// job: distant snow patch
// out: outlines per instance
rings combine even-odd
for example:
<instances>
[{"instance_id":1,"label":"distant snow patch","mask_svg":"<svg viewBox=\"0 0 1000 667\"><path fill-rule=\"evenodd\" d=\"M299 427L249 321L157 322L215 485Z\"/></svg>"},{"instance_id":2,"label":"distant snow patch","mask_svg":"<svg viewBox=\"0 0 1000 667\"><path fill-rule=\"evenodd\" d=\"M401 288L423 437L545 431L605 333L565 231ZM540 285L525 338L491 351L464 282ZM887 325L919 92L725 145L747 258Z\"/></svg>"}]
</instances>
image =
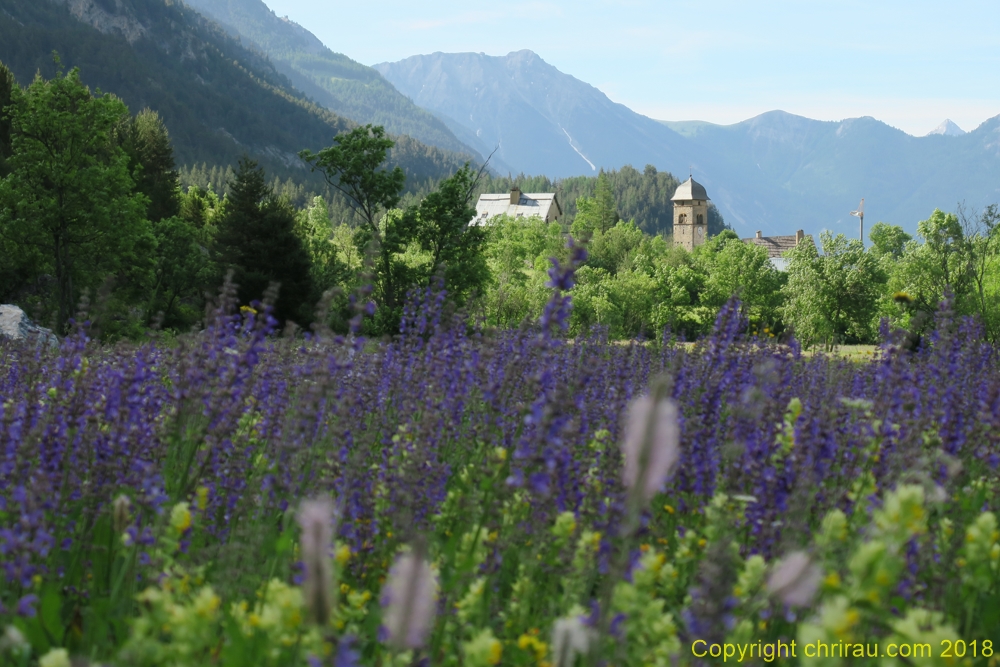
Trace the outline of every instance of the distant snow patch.
<instances>
[{"instance_id":1,"label":"distant snow patch","mask_svg":"<svg viewBox=\"0 0 1000 667\"><path fill-rule=\"evenodd\" d=\"M967 133L959 127L959 126L949 119L945 119L942 123L933 130L929 132L927 136L933 135L956 136L960 136Z\"/></svg>"},{"instance_id":2,"label":"distant snow patch","mask_svg":"<svg viewBox=\"0 0 1000 667\"><path fill-rule=\"evenodd\" d=\"M566 129L560 126L560 128L568 138L571 147L581 158L585 160L590 167L591 167L592 171L596 171L596 166L574 145L574 141Z\"/></svg>"}]
</instances>

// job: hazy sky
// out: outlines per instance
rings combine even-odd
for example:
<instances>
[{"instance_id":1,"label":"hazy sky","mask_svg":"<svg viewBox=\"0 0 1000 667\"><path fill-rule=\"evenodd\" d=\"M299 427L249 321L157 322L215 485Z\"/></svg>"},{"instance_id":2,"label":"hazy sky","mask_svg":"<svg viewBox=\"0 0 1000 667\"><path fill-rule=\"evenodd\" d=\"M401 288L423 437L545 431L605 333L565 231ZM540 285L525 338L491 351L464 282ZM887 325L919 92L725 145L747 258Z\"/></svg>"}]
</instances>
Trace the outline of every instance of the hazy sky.
<instances>
[{"instance_id":1,"label":"hazy sky","mask_svg":"<svg viewBox=\"0 0 1000 667\"><path fill-rule=\"evenodd\" d=\"M912 134L922 136L949 117L967 132L1000 112L1000 0L685 0L606 0L474 2L453 0L382 0L375 2L316 0L264 0L280 16L286 15L314 33L331 48L367 65L433 52L483 52L493 56L528 48L559 69L599 88L615 101L656 119L734 123L775 108L825 121L869 115Z\"/></svg>"}]
</instances>

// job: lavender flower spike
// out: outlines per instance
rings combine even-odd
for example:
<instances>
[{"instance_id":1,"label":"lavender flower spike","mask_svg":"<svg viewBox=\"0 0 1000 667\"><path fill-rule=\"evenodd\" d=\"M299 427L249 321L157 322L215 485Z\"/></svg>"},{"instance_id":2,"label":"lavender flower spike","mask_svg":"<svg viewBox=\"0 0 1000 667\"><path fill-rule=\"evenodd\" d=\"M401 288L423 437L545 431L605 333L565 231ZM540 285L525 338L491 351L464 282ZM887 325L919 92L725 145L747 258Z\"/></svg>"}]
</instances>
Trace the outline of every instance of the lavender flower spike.
<instances>
[{"instance_id":1,"label":"lavender flower spike","mask_svg":"<svg viewBox=\"0 0 1000 667\"><path fill-rule=\"evenodd\" d=\"M624 459L623 482L632 494L638 494L643 502L648 502L660 489L677 462L679 455L679 442L680 436L677 405L670 398L661 398L654 404L654 399L647 395L632 401L627 410L623 448Z\"/></svg>"},{"instance_id":2,"label":"lavender flower spike","mask_svg":"<svg viewBox=\"0 0 1000 667\"><path fill-rule=\"evenodd\" d=\"M298 519L301 529L301 550L305 571L303 591L310 619L318 625L323 626L329 622L333 600L333 584L331 556L334 528L334 514L332 501L328 496L302 502L298 514Z\"/></svg>"},{"instance_id":3,"label":"lavender flower spike","mask_svg":"<svg viewBox=\"0 0 1000 667\"><path fill-rule=\"evenodd\" d=\"M767 585L768 590L779 599L789 606L802 607L808 606L812 601L819 586L822 576L822 571L810 558L807 554L801 551L796 551L786 556L776 567L768 580Z\"/></svg>"},{"instance_id":4,"label":"lavender flower spike","mask_svg":"<svg viewBox=\"0 0 1000 667\"><path fill-rule=\"evenodd\" d=\"M388 633L388 644L401 649L416 649L423 645L433 623L435 613L438 584L436 575L430 564L419 555L409 552L399 556L390 570L383 596L382 602L385 607L383 619Z\"/></svg>"}]
</instances>

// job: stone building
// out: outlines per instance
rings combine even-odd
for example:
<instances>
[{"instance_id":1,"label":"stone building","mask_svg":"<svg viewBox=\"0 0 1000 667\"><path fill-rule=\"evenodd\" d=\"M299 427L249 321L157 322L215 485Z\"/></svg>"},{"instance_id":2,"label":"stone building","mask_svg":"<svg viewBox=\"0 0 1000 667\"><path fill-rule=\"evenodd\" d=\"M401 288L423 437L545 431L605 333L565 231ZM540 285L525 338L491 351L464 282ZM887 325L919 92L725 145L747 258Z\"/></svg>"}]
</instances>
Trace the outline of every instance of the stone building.
<instances>
[{"instance_id":1,"label":"stone building","mask_svg":"<svg viewBox=\"0 0 1000 667\"><path fill-rule=\"evenodd\" d=\"M494 194L481 194L476 205L476 218L469 224L481 224L499 215L506 215L512 218L525 218L537 216L547 223L558 220L563 213L554 193L522 193L516 185L508 193Z\"/></svg>"},{"instance_id":2,"label":"stone building","mask_svg":"<svg viewBox=\"0 0 1000 667\"><path fill-rule=\"evenodd\" d=\"M671 199L673 203L673 242L675 246L680 246L691 252L695 246L703 244L708 239L708 209L707 204L709 200L705 188L690 177L687 181L679 185Z\"/></svg>"},{"instance_id":3,"label":"stone building","mask_svg":"<svg viewBox=\"0 0 1000 667\"><path fill-rule=\"evenodd\" d=\"M793 235L787 235L764 237L761 231L757 231L755 237L743 239L743 242L756 245L761 246L767 249L770 260L773 265L780 270L785 270L789 260L782 255L786 252L796 247L807 238L811 239L811 235L806 235L803 230L799 230Z\"/></svg>"}]
</instances>

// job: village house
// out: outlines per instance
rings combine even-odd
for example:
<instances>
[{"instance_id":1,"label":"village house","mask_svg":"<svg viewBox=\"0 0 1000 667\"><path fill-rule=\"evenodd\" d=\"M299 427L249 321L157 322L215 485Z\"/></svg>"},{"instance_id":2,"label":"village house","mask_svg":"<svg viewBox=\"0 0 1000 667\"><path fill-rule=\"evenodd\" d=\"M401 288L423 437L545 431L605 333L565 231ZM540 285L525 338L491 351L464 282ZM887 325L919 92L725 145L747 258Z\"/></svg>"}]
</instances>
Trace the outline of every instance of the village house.
<instances>
[{"instance_id":1,"label":"village house","mask_svg":"<svg viewBox=\"0 0 1000 667\"><path fill-rule=\"evenodd\" d=\"M518 186L514 186L509 193L493 194L481 194L476 205L476 217L470 224L482 224L491 219L504 214L513 219L521 218L538 217L547 223L557 221L563 214L555 193L522 193Z\"/></svg>"},{"instance_id":2,"label":"village house","mask_svg":"<svg viewBox=\"0 0 1000 667\"><path fill-rule=\"evenodd\" d=\"M678 186L671 200L673 204L673 243L691 252L696 246L702 245L708 238L707 220L709 199L705 187L690 178ZM786 270L789 260L782 255L787 251L796 247L807 237L801 229L793 235L788 235L764 237L761 231L757 231L755 237L741 240L746 243L764 247L767 251L772 265L782 271Z\"/></svg>"},{"instance_id":3,"label":"village house","mask_svg":"<svg viewBox=\"0 0 1000 667\"><path fill-rule=\"evenodd\" d=\"M763 247L767 250L772 265L779 270L786 270L789 260L782 255L787 251L795 248L807 238L811 239L811 235L806 235L803 230L799 230L793 235L787 235L764 237L759 229L754 237L743 239L743 242Z\"/></svg>"}]
</instances>

